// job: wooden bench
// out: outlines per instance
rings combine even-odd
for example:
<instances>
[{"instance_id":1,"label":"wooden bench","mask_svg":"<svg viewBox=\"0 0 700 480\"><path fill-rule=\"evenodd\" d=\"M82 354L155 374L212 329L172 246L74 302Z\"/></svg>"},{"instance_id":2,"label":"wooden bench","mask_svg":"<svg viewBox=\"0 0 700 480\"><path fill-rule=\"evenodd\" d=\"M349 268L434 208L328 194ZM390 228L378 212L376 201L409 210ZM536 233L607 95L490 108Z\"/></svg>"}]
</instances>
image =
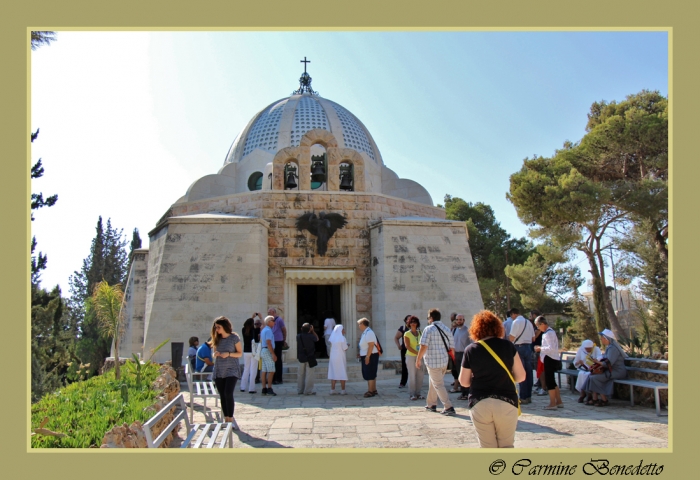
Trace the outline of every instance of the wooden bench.
<instances>
[{"instance_id":1,"label":"wooden bench","mask_svg":"<svg viewBox=\"0 0 700 480\"><path fill-rule=\"evenodd\" d=\"M562 363L562 369L555 372L558 376L558 383L561 387L561 375L566 375L570 377L568 381L571 392L575 392L575 381L579 374L579 370L574 368L564 368L567 362L573 362L577 352L563 351L560 354L560 360Z\"/></svg>"},{"instance_id":2,"label":"wooden bench","mask_svg":"<svg viewBox=\"0 0 700 480\"><path fill-rule=\"evenodd\" d=\"M634 387L650 388L654 390L656 412L657 416L662 416L660 406L660 399L659 390L668 389L668 383L658 382L640 379L629 378L612 380L614 383L626 385L630 385L630 404L634 407ZM569 376L569 385L571 392L575 392L575 381L579 373L579 369L563 368L557 372L559 383L561 386L561 374ZM668 376L668 371L648 368L626 366L627 373L634 372L657 374ZM638 362L649 363L659 365L668 365L667 361L647 359L626 358L625 362ZM574 358L576 353L568 352L560 352L560 359L564 366L564 361L573 361L573 358L569 358L572 354Z\"/></svg>"},{"instance_id":3,"label":"wooden bench","mask_svg":"<svg viewBox=\"0 0 700 480\"><path fill-rule=\"evenodd\" d=\"M179 448L212 448L216 446L220 448L233 448L233 437L232 432L234 425L230 423L219 423L191 424L187 415L187 407L183 394L179 394L155 415L144 424L143 428L147 441L148 448L158 448L169 435L173 432L180 422L185 421L187 436L182 442ZM179 408L174 418L162 432L154 440L152 428L173 408Z\"/></svg>"},{"instance_id":4,"label":"wooden bench","mask_svg":"<svg viewBox=\"0 0 700 480\"><path fill-rule=\"evenodd\" d=\"M218 406L219 396L213 381L208 381L204 380L200 381L195 381L194 378L204 378L211 375L211 372L190 372L190 366L188 361L185 365L185 372L190 398L190 422L193 423L194 407L194 398L203 398L204 410L206 416L207 410L212 411L214 410L207 407L207 401L210 397L215 399L215 404L214 408L221 410Z\"/></svg>"},{"instance_id":5,"label":"wooden bench","mask_svg":"<svg viewBox=\"0 0 700 480\"><path fill-rule=\"evenodd\" d=\"M626 378L613 381L616 383L630 386L630 404L634 407L634 387L650 388L654 390L655 404L656 412L657 416L662 416L660 405L660 397L659 390L665 389L668 390L668 383L639 379ZM648 373L668 376L668 371L648 368L625 366L628 372L635 372ZM643 359L631 358L626 358L625 362L636 362L649 363L653 365L668 365L668 361L662 360ZM664 416L668 416L667 412Z\"/></svg>"}]
</instances>

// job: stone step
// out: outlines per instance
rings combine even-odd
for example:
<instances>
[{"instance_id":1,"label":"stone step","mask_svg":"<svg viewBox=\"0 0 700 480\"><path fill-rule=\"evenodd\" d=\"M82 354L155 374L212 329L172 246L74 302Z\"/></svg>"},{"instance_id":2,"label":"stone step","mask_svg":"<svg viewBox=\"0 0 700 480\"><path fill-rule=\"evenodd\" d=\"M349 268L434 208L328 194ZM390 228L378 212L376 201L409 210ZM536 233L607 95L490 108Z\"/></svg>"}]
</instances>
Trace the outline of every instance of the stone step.
<instances>
[{"instance_id":1,"label":"stone step","mask_svg":"<svg viewBox=\"0 0 700 480\"><path fill-rule=\"evenodd\" d=\"M395 378L401 371L397 372L393 361L380 362L377 374L377 379L382 380ZM348 381L352 382L363 381L360 362L353 362L347 364ZM297 363L292 363L283 367L283 382L296 382L299 364ZM328 359L320 359L316 367L313 368L316 379L326 379L328 375Z\"/></svg>"}]
</instances>

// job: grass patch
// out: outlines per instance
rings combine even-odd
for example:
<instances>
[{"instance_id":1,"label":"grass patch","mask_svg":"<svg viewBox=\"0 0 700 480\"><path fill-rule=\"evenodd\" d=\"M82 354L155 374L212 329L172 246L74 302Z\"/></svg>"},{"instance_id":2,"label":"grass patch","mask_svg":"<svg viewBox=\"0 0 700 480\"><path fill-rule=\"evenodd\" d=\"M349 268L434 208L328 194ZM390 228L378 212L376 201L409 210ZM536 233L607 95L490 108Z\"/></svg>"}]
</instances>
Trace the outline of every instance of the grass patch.
<instances>
[{"instance_id":1,"label":"grass patch","mask_svg":"<svg viewBox=\"0 0 700 480\"><path fill-rule=\"evenodd\" d=\"M50 436L34 435L31 439L31 448L80 448L99 447L106 432L115 426L124 423L130 424L136 420L145 422L155 413L151 410L143 411L155 403L156 392L150 386L158 376L159 364L142 365L142 384L138 388L135 375L122 371L122 377L118 382L114 377L114 370L84 381L77 382L45 396L31 407L31 430L39 427L45 416L49 419L44 428L67 435L61 438ZM125 385L129 400L125 401L121 385Z\"/></svg>"}]
</instances>

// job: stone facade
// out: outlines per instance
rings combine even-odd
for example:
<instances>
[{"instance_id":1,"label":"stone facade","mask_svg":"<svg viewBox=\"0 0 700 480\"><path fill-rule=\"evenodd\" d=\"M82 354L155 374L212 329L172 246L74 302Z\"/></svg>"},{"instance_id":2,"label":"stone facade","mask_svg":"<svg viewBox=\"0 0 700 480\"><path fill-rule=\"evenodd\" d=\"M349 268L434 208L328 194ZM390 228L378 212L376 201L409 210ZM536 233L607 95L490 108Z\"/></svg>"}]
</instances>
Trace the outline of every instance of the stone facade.
<instances>
[{"instance_id":1,"label":"stone facade","mask_svg":"<svg viewBox=\"0 0 700 480\"><path fill-rule=\"evenodd\" d=\"M424 327L427 323L427 313L430 308L438 307L446 318L450 312L459 312L469 319L483 307L470 251L465 223L433 219L421 219L416 217L381 220L371 225L371 284L372 316L374 320L374 330L384 332L384 338L390 340L406 315L411 314L418 316Z\"/></svg>"},{"instance_id":2,"label":"stone facade","mask_svg":"<svg viewBox=\"0 0 700 480\"><path fill-rule=\"evenodd\" d=\"M202 342L208 338L213 318L225 314L233 323L235 331L240 331L243 321L255 312L264 313L273 306L287 323L288 354L295 358L295 336L298 326L298 292L308 291L308 284L339 293L340 317L350 344L348 359L356 356L357 318L368 317L382 344L390 347L396 330L407 313L425 318L428 308L440 308L443 312L460 311L469 317L483 306L468 245L465 223L445 221L445 209L434 207L427 191L415 181L400 178L385 166L371 136L356 118L340 107L305 94L286 102L278 124L270 106L263 128L250 128L259 118L255 116L234 143L223 167L214 175L207 175L194 182L183 197L175 202L150 233L149 249L137 250L127 286L127 332L123 346L125 356L133 352L149 356L149 351L166 339L187 344L188 337L198 336ZM342 214L348 222L329 239L325 256L318 255L317 238L306 230L298 231L295 221L306 212ZM325 181L314 191L311 182L312 155L325 160ZM352 191L340 190L340 164L351 166ZM285 166L293 162L297 175L297 188L285 190ZM164 348L155 354L154 362L169 360L169 352ZM301 115L294 113L299 104L304 104ZM327 119L327 128L313 127ZM275 138L275 149L268 147Z\"/></svg>"}]
</instances>

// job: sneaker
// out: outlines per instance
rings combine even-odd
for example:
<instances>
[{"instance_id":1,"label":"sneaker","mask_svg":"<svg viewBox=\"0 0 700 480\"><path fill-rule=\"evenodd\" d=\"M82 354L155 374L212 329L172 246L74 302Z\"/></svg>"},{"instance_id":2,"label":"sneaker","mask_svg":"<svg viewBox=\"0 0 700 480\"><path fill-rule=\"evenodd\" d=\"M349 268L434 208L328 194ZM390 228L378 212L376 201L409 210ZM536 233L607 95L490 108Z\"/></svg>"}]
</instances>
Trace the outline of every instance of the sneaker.
<instances>
[{"instance_id":1,"label":"sneaker","mask_svg":"<svg viewBox=\"0 0 700 480\"><path fill-rule=\"evenodd\" d=\"M402 389L407 387L405 386L407 385L402 384L399 384L398 388Z\"/></svg>"},{"instance_id":2,"label":"sneaker","mask_svg":"<svg viewBox=\"0 0 700 480\"><path fill-rule=\"evenodd\" d=\"M443 415L448 416L455 416L456 414L456 410L455 412L454 407L450 407L450 408L442 410L440 413Z\"/></svg>"},{"instance_id":3,"label":"sneaker","mask_svg":"<svg viewBox=\"0 0 700 480\"><path fill-rule=\"evenodd\" d=\"M267 388L263 388L262 391L262 395L265 396L268 394L268 390Z\"/></svg>"},{"instance_id":4,"label":"sneaker","mask_svg":"<svg viewBox=\"0 0 700 480\"><path fill-rule=\"evenodd\" d=\"M311 393L307 393L304 395L316 395L316 392L312 392Z\"/></svg>"},{"instance_id":5,"label":"sneaker","mask_svg":"<svg viewBox=\"0 0 700 480\"><path fill-rule=\"evenodd\" d=\"M258 393L254 390L255 391L251 391L248 393L252 394L254 394Z\"/></svg>"},{"instance_id":6,"label":"sneaker","mask_svg":"<svg viewBox=\"0 0 700 480\"><path fill-rule=\"evenodd\" d=\"M347 395L347 394L345 390L341 390L340 395Z\"/></svg>"},{"instance_id":7,"label":"sneaker","mask_svg":"<svg viewBox=\"0 0 700 480\"><path fill-rule=\"evenodd\" d=\"M335 390L331 390L330 393L330 395L337 395L340 393Z\"/></svg>"},{"instance_id":8,"label":"sneaker","mask_svg":"<svg viewBox=\"0 0 700 480\"><path fill-rule=\"evenodd\" d=\"M541 396L549 395L547 394L549 393L545 390L541 388L536 392L536 395Z\"/></svg>"},{"instance_id":9,"label":"sneaker","mask_svg":"<svg viewBox=\"0 0 700 480\"><path fill-rule=\"evenodd\" d=\"M528 404L532 403L531 398L526 398L528 399L521 399L520 402L521 405Z\"/></svg>"},{"instance_id":10,"label":"sneaker","mask_svg":"<svg viewBox=\"0 0 700 480\"><path fill-rule=\"evenodd\" d=\"M462 395L459 396L461 397L458 397L458 400L468 400L468 395L466 395L462 394Z\"/></svg>"},{"instance_id":11,"label":"sneaker","mask_svg":"<svg viewBox=\"0 0 700 480\"><path fill-rule=\"evenodd\" d=\"M277 395L273 390L271 387L269 390L268 388L267 395L275 396Z\"/></svg>"},{"instance_id":12,"label":"sneaker","mask_svg":"<svg viewBox=\"0 0 700 480\"><path fill-rule=\"evenodd\" d=\"M437 405L429 406L426 405L424 408L425 408L425 410L432 412L437 412Z\"/></svg>"}]
</instances>

